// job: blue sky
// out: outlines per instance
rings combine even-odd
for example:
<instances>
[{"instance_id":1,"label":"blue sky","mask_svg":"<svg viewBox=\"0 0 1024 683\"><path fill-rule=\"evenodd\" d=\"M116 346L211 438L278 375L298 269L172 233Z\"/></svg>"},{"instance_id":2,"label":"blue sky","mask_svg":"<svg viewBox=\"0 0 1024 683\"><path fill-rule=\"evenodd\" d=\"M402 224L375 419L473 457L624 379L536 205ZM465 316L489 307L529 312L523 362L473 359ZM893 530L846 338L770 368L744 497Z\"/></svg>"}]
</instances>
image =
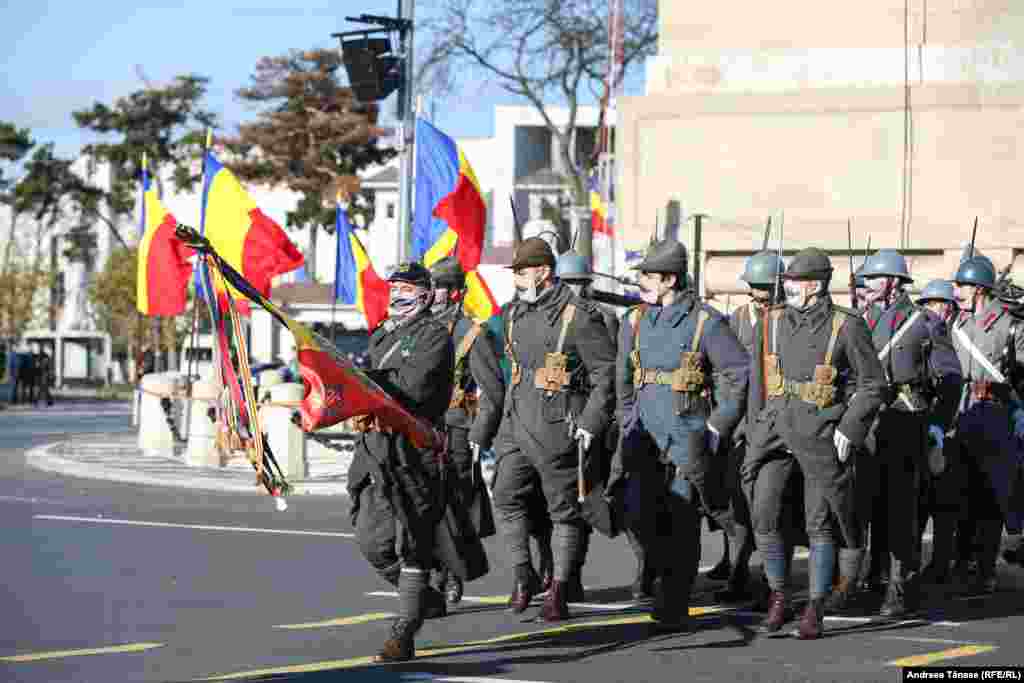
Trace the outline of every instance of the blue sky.
<instances>
[{"instance_id":1,"label":"blue sky","mask_svg":"<svg viewBox=\"0 0 1024 683\"><path fill-rule=\"evenodd\" d=\"M85 3L76 1L11 0L0 14L0 47L4 76L0 83L0 118L31 128L38 142L56 141L59 154L71 155L90 139L78 130L69 112L90 106L95 100L109 102L142 86L135 67L139 64L151 80L162 83L181 73L194 72L211 77L207 102L228 129L252 115L232 96L235 89L247 83L258 57L285 53L290 48L332 47L338 44L330 33L360 27L344 22L344 16L362 12L394 16L397 0L306 0L302 2L246 0L236 1L196 0ZM436 123L456 136L485 136L491 133L493 104L513 101L485 83L467 84L457 106L438 108ZM386 105L393 107L393 96Z\"/></svg>"}]
</instances>

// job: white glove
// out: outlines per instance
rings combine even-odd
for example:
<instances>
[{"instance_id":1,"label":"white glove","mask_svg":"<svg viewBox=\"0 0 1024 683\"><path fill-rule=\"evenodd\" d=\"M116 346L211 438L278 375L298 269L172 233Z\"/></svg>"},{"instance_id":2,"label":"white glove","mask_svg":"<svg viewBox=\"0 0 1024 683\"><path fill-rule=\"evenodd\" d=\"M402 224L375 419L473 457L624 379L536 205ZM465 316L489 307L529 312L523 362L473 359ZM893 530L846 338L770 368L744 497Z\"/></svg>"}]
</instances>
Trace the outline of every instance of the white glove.
<instances>
[{"instance_id":1,"label":"white glove","mask_svg":"<svg viewBox=\"0 0 1024 683\"><path fill-rule=\"evenodd\" d=\"M581 441L583 446L584 451L588 451L594 439L594 435L587 430L581 428L577 428L574 437L577 440Z\"/></svg>"},{"instance_id":2,"label":"white glove","mask_svg":"<svg viewBox=\"0 0 1024 683\"><path fill-rule=\"evenodd\" d=\"M837 450L838 459L841 463L845 463L849 455L850 447L850 440L836 428L834 435L834 443Z\"/></svg>"},{"instance_id":3,"label":"white glove","mask_svg":"<svg viewBox=\"0 0 1024 683\"><path fill-rule=\"evenodd\" d=\"M936 425L930 425L928 429L929 439L929 447L937 448L941 450L944 444L944 433L940 427Z\"/></svg>"},{"instance_id":4,"label":"white glove","mask_svg":"<svg viewBox=\"0 0 1024 683\"><path fill-rule=\"evenodd\" d=\"M1014 436L1021 440L1024 440L1024 411L1020 410L1016 410L1013 416L1014 424Z\"/></svg>"},{"instance_id":5,"label":"white glove","mask_svg":"<svg viewBox=\"0 0 1024 683\"><path fill-rule=\"evenodd\" d=\"M474 463L479 462L480 458L481 446L477 443L470 441L469 444L471 451L472 455L472 459Z\"/></svg>"},{"instance_id":6,"label":"white glove","mask_svg":"<svg viewBox=\"0 0 1024 683\"><path fill-rule=\"evenodd\" d=\"M707 425L708 435L708 447L711 454L717 454L721 438L720 434L716 428L709 424Z\"/></svg>"}]
</instances>

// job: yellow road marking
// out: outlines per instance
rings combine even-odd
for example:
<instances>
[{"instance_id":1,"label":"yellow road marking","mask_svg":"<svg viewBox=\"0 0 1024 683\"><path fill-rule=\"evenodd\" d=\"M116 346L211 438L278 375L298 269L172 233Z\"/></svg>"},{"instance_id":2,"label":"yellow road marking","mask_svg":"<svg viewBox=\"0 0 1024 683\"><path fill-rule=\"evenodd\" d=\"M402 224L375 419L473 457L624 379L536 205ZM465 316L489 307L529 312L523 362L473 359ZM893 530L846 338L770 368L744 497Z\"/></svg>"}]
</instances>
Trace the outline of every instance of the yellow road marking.
<instances>
[{"instance_id":1,"label":"yellow road marking","mask_svg":"<svg viewBox=\"0 0 1024 683\"><path fill-rule=\"evenodd\" d=\"M106 647L42 652L0 657L0 662L16 663L31 662L70 657L104 654L138 652L156 648L163 647L164 643L134 643L122 645Z\"/></svg>"},{"instance_id":2,"label":"yellow road marking","mask_svg":"<svg viewBox=\"0 0 1024 683\"><path fill-rule=\"evenodd\" d=\"M890 666L901 666L905 667L914 666L926 666L932 663L948 659L978 655L995 650L998 646L986 645L970 645L924 654L911 656L891 661L887 663Z\"/></svg>"},{"instance_id":3,"label":"yellow road marking","mask_svg":"<svg viewBox=\"0 0 1024 683\"><path fill-rule=\"evenodd\" d=\"M377 621L395 617L396 615L392 613L379 612L381 613L371 613L347 617L336 618L318 622L278 625L273 627L278 629L296 630L355 625Z\"/></svg>"},{"instance_id":4,"label":"yellow road marking","mask_svg":"<svg viewBox=\"0 0 1024 683\"><path fill-rule=\"evenodd\" d=\"M565 624L561 626L504 635L482 640L470 641L449 646L431 647L424 649L417 649L416 660L425 658L466 652L494 645L540 637L556 635L594 628L622 625L649 623L651 619L647 613L620 617L612 619ZM321 672L322 671L347 669L375 664L375 658L363 656L349 659L333 660L247 671L209 677L201 680L210 681L232 680L284 674ZM700 616L726 611L721 607L698 607L689 609L692 616Z\"/></svg>"}]
</instances>

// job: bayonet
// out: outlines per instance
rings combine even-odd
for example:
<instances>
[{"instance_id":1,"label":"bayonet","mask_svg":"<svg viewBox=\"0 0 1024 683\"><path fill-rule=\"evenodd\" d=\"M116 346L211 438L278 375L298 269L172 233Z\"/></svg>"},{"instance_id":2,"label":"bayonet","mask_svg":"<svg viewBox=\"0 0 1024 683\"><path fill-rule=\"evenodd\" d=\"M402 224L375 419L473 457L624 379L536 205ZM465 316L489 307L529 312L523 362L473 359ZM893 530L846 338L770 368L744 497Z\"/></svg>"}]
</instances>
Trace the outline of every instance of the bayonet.
<instances>
[{"instance_id":1,"label":"bayonet","mask_svg":"<svg viewBox=\"0 0 1024 683\"><path fill-rule=\"evenodd\" d=\"M853 258L852 233L852 220L848 218L848 225L847 227L848 237L849 275L849 285L851 301L851 307L856 310L858 308L856 296L856 280L854 271Z\"/></svg>"}]
</instances>

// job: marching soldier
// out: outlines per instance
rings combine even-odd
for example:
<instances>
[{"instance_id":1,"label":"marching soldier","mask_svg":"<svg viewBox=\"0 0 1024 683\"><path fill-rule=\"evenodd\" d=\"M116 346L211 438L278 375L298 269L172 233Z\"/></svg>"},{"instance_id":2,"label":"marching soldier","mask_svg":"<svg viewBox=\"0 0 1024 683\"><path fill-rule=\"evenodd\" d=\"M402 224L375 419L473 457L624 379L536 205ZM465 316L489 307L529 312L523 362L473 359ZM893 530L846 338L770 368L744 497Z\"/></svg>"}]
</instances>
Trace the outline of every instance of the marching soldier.
<instances>
[{"instance_id":1,"label":"marching soldier","mask_svg":"<svg viewBox=\"0 0 1024 683\"><path fill-rule=\"evenodd\" d=\"M741 602L752 597L748 588L749 578L749 561L754 549L754 539L749 510L739 479L740 472L746 449L744 424L742 420L736 427L725 481L734 513L734 533L731 539L728 534L724 534L723 559L706 576L713 580L721 580L715 571L721 566L725 566L724 579L728 582L726 587L715 594L716 600L723 602ZM753 352L754 327L766 309L773 305L773 297L779 296L778 279L785 267L778 255L768 251L761 251L748 259L741 278L749 287L750 301L747 305L736 308L729 318L729 324L737 338L749 355Z\"/></svg>"},{"instance_id":2,"label":"marching soldier","mask_svg":"<svg viewBox=\"0 0 1024 683\"><path fill-rule=\"evenodd\" d=\"M482 479L480 452L491 447L500 422L504 399L505 383L494 338L484 323L475 322L464 315L462 304L466 288L466 276L458 260L452 256L438 260L431 269L434 291L433 314L448 330L455 348L452 398L445 416L445 423L449 441L449 452L454 462L454 481L450 486L449 505L460 514L467 514L480 539L495 534L491 503ZM449 603L456 604L462 600L463 583L456 572L444 570L439 575L439 589L444 590Z\"/></svg>"},{"instance_id":3,"label":"marching soldier","mask_svg":"<svg viewBox=\"0 0 1024 683\"><path fill-rule=\"evenodd\" d=\"M400 612L378 657L382 661L405 661L415 657L414 637L430 609L444 611L444 598L428 587L428 572L435 562L435 531L442 514L438 457L415 447L408 438L379 424L373 416L357 421L357 431L361 432L348 476L358 543L362 553L381 575L399 588ZM440 427L452 394L453 344L446 327L431 317L432 285L429 271L418 262L398 265L388 279L390 285L389 316L370 336L369 351L373 369L367 373L411 413ZM446 566L453 566L459 558L442 558ZM400 527L401 537L396 553L396 526Z\"/></svg>"},{"instance_id":4,"label":"marching soldier","mask_svg":"<svg viewBox=\"0 0 1024 683\"><path fill-rule=\"evenodd\" d=\"M567 285L577 296L590 300L593 275L589 262L575 251L571 250L559 255L555 273L559 281ZM625 534L637 561L637 571L632 587L632 596L638 601L652 596L653 575L646 562L642 547L634 534L627 530ZM610 460L618 445L619 433L618 420L614 419L606 433L603 450L600 455L601 475L605 474L603 465L610 465ZM603 316L612 343L617 345L620 325L617 315L608 307L599 303L594 303ZM582 584L580 584L578 593L582 593ZM572 584L575 592L576 582Z\"/></svg>"},{"instance_id":5,"label":"marching soldier","mask_svg":"<svg viewBox=\"0 0 1024 683\"><path fill-rule=\"evenodd\" d=\"M616 376L623 435L620 449L626 475L625 524L637 536L659 581L652 617L658 630L691 630L688 603L700 560L700 528L701 510L717 516L729 504L711 470L718 465L720 446L731 443L732 433L744 413L750 359L725 319L712 308L703 304L687 286L687 251L679 242L669 239L653 243L639 266L643 303L629 312L621 328Z\"/></svg>"},{"instance_id":6,"label":"marching soldier","mask_svg":"<svg viewBox=\"0 0 1024 683\"><path fill-rule=\"evenodd\" d=\"M614 350L601 313L592 303L576 297L566 285L554 282L555 258L550 246L540 238L528 238L519 245L512 264L518 298L507 307L504 323L506 353L512 364L503 417L495 445L497 458L494 497L501 532L515 569L515 585L512 595L512 610L522 613L530 603L537 583L531 572L528 539L528 497L534 479L538 474L553 524L554 579L540 614L548 622L568 619L568 584L581 556L584 528L579 499L585 492L580 460L608 427L613 407Z\"/></svg>"},{"instance_id":7,"label":"marching soldier","mask_svg":"<svg viewBox=\"0 0 1024 683\"><path fill-rule=\"evenodd\" d=\"M853 466L848 460L853 447L862 446L873 418L882 404L885 380L866 325L856 312L835 306L827 290L833 270L828 255L814 247L798 252L784 273L787 307L774 309L756 327L751 415L747 424L748 447L743 476L758 544L772 591L770 610L760 629L769 634L780 632L788 617L784 540L780 529L784 512L784 487L794 467L803 471L807 535L810 540L810 598L795 635L801 639L815 639L823 635L823 603L832 586L837 540L842 540L848 549L863 549L863 529L855 513Z\"/></svg>"},{"instance_id":8,"label":"marching soldier","mask_svg":"<svg viewBox=\"0 0 1024 683\"><path fill-rule=\"evenodd\" d=\"M933 522L932 559L921 575L924 583L945 584L949 579L950 565L954 556L954 543L956 527L961 518L965 492L964 480L966 476L960 456L960 447L955 433L951 430L941 451L934 449L929 453L929 474L923 482L919 530L922 535L930 517ZM931 280L922 290L917 303L931 311L949 327L954 323L957 313L955 290L952 282L945 280Z\"/></svg>"},{"instance_id":9,"label":"marching soldier","mask_svg":"<svg viewBox=\"0 0 1024 683\"><path fill-rule=\"evenodd\" d=\"M953 343L960 360L968 386L959 418L958 431L967 478L968 494L968 524L961 528L961 553L967 553L967 544L977 537L978 577L973 589L988 594L995 592L997 584L996 565L1004 522L1009 514L1016 474L1019 440L1024 437L1024 415L1013 382L1019 370L1018 359L1024 357L1024 333L1019 329L1021 324L993 294L996 281L995 269L985 257L977 256L964 260L954 278L960 298L968 312L953 325ZM958 557L958 574L965 579L967 556Z\"/></svg>"},{"instance_id":10,"label":"marching soldier","mask_svg":"<svg viewBox=\"0 0 1024 683\"><path fill-rule=\"evenodd\" d=\"M885 402L877 417L874 431L878 477L871 515L871 562L889 566L889 587L879 616L896 617L917 609L919 600L921 552L921 532L918 519L922 479L929 470L928 457L933 450L941 452L955 413L962 380L960 366L943 320L929 310L915 305L903 288L912 281L905 259L898 251L882 249L869 258L863 272L869 290L868 303L879 309L872 330L872 340L887 383ZM859 551L844 549L840 556L840 595L853 592L863 556Z\"/></svg>"}]
</instances>

